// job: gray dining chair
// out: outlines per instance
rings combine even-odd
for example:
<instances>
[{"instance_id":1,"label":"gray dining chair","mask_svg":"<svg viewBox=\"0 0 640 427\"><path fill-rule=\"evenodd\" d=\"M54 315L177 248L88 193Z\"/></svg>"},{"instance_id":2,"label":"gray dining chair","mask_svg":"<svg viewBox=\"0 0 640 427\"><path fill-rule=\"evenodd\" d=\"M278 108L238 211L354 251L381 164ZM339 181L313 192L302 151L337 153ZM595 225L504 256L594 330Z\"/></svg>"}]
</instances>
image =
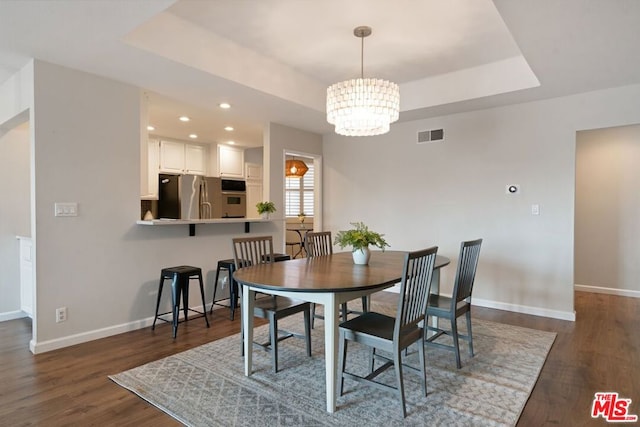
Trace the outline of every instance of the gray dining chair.
<instances>
[{"instance_id":1,"label":"gray dining chair","mask_svg":"<svg viewBox=\"0 0 640 427\"><path fill-rule=\"evenodd\" d=\"M324 231L322 232L310 232L306 233L304 246L306 249L307 257L310 258L320 256L333 254L332 236L330 231ZM341 304L341 315L343 320L347 320L347 314L361 314L364 312L368 311L368 304L369 300L367 296L362 296L362 303L363 311L361 312L350 310L348 308L347 303ZM314 328L316 318L320 319L324 319L324 316L316 314L316 303L311 303L311 327Z\"/></svg>"},{"instance_id":2,"label":"gray dining chair","mask_svg":"<svg viewBox=\"0 0 640 427\"><path fill-rule=\"evenodd\" d=\"M471 318L471 296L478 262L482 239L470 241L465 241L461 243L459 256L452 297L448 297L437 294L430 294L426 312L427 318L432 317L447 319L450 324L450 329L432 325L425 328L425 341L426 345L453 351L455 355L457 369L461 368L461 361L459 345L459 340L462 339L468 342L469 356L474 357ZM467 332L466 336L460 333L457 326L457 318L466 315ZM452 345L434 341L446 334L452 338Z\"/></svg>"},{"instance_id":3,"label":"gray dining chair","mask_svg":"<svg viewBox=\"0 0 640 427\"><path fill-rule=\"evenodd\" d=\"M269 320L269 341L265 343L253 343L270 352L272 357L272 367L274 372L278 372L278 342L291 337L305 339L307 356L311 357L310 312L310 303L281 296L263 296L254 300L254 316ZM273 240L271 236L232 238L234 259L236 270L258 264L274 262L273 249ZM304 319L305 335L278 329L278 320L298 313L303 313ZM244 341L244 334L241 328L242 343ZM244 344L242 350L244 356Z\"/></svg>"},{"instance_id":4,"label":"gray dining chair","mask_svg":"<svg viewBox=\"0 0 640 427\"><path fill-rule=\"evenodd\" d=\"M424 324L426 307L438 247L432 248L406 253L405 256L396 316L392 317L374 312L368 312L341 324L339 328L339 359L338 366L340 374L339 392L342 397L344 386L344 379L348 378L384 390L394 390L400 399L403 417L406 417L406 407L402 366L420 372L423 394L427 395L423 329L420 325ZM345 371L348 341L354 341L370 347L369 372L365 377ZM420 367L416 367L402 364L402 351L417 341ZM397 387L390 386L374 379L391 366L395 367ZM383 360L383 365L375 369L375 359ZM375 352L378 350L393 354L391 358Z\"/></svg>"}]
</instances>

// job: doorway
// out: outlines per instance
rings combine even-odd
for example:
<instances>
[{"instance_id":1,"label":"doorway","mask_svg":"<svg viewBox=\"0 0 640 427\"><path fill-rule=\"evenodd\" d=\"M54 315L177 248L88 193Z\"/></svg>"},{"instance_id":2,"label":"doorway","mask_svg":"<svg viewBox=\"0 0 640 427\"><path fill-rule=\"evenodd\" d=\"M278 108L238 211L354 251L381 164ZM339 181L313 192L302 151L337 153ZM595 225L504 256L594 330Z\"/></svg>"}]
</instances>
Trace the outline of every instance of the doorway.
<instances>
[{"instance_id":1,"label":"doorway","mask_svg":"<svg viewBox=\"0 0 640 427\"><path fill-rule=\"evenodd\" d=\"M637 237L640 232L640 192L637 187L640 180L640 170L637 166L640 161L640 124L602 129L579 131L576 135L576 174L574 240L574 281L576 290L640 297L640 267L636 261L640 256L640 241Z\"/></svg>"},{"instance_id":2,"label":"doorway","mask_svg":"<svg viewBox=\"0 0 640 427\"><path fill-rule=\"evenodd\" d=\"M31 135L28 111L11 120L10 124L5 123L5 128L0 131L0 158L5 159L4 165L0 170L0 193L4 199L0 207L0 276L0 322L26 318L32 329L36 323L28 318L34 318L35 313L33 292L34 250L32 243L31 222Z\"/></svg>"},{"instance_id":3,"label":"doorway","mask_svg":"<svg viewBox=\"0 0 640 427\"><path fill-rule=\"evenodd\" d=\"M285 217L284 233L287 253L293 258L305 257L304 240L307 232L322 229L320 198L321 191L320 187L321 179L321 157L317 155L287 151L285 155L284 201Z\"/></svg>"}]
</instances>

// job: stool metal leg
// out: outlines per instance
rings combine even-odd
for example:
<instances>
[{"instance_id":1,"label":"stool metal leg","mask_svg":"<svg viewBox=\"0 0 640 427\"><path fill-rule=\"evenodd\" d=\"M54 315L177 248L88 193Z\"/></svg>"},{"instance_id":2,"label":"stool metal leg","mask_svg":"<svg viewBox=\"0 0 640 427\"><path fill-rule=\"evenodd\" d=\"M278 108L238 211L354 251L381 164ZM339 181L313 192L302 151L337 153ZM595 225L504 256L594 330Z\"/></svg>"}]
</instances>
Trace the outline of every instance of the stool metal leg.
<instances>
[{"instance_id":1,"label":"stool metal leg","mask_svg":"<svg viewBox=\"0 0 640 427\"><path fill-rule=\"evenodd\" d=\"M213 313L213 309L215 304L215 298L217 290L220 272L221 268L219 263L216 270L216 274L214 284L213 297L212 304L211 308L210 313Z\"/></svg>"},{"instance_id":2,"label":"stool metal leg","mask_svg":"<svg viewBox=\"0 0 640 427\"><path fill-rule=\"evenodd\" d=\"M159 308L162 292L164 280L164 276L161 274L160 280L159 283L159 287L157 300L154 320L152 326L152 330L156 329L155 328L156 320L157 322Z\"/></svg>"},{"instance_id":3,"label":"stool metal leg","mask_svg":"<svg viewBox=\"0 0 640 427\"><path fill-rule=\"evenodd\" d=\"M173 338L175 339L177 335L178 320L179 314L180 297L181 293L181 287L177 275L174 275L172 282L172 297L173 331Z\"/></svg>"},{"instance_id":4,"label":"stool metal leg","mask_svg":"<svg viewBox=\"0 0 640 427\"><path fill-rule=\"evenodd\" d=\"M184 275L181 279L181 284L180 284L182 295L183 305L184 319L185 323L188 319L188 314L189 306L188 308L189 295L189 291L190 277L184 277Z\"/></svg>"},{"instance_id":5,"label":"stool metal leg","mask_svg":"<svg viewBox=\"0 0 640 427\"><path fill-rule=\"evenodd\" d=\"M201 295L203 307L203 316L204 316L207 328L209 328L209 322L207 317L205 300L204 291L204 286L203 281L201 273L200 275L198 275L199 282Z\"/></svg>"},{"instance_id":6,"label":"stool metal leg","mask_svg":"<svg viewBox=\"0 0 640 427\"><path fill-rule=\"evenodd\" d=\"M231 320L234 320L235 311L237 306L238 300L238 286L237 282L233 278L233 273L235 270L235 266L232 264L228 270L229 281L230 303L231 317L230 315Z\"/></svg>"}]
</instances>

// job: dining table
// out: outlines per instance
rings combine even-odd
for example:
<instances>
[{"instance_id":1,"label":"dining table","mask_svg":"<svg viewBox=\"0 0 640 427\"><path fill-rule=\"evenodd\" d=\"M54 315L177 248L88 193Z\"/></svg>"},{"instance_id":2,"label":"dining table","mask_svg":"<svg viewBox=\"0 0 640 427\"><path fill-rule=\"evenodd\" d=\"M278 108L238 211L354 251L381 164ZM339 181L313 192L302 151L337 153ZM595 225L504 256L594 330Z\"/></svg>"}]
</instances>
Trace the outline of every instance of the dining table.
<instances>
[{"instance_id":1,"label":"dining table","mask_svg":"<svg viewBox=\"0 0 640 427\"><path fill-rule=\"evenodd\" d=\"M371 257L367 265L354 264L351 252L341 252L323 256L296 259L275 263L266 263L243 268L234 272L234 278L242 287L242 318L244 335L244 371L246 376L252 375L253 324L254 301L256 292L287 297L324 305L324 330L326 389L326 409L330 414L336 411L336 401L339 319L340 304L393 286L401 281L406 251L371 251ZM437 292L439 288L440 269L450 263L449 259L443 256L437 256L432 277L432 292Z\"/></svg>"},{"instance_id":2,"label":"dining table","mask_svg":"<svg viewBox=\"0 0 640 427\"><path fill-rule=\"evenodd\" d=\"M299 224L288 224L285 230L297 233L299 239L299 243L300 247L296 253L292 254L292 258L296 258L301 255L303 251L306 253L305 243L306 235L309 231L313 231L313 228L307 227L303 223Z\"/></svg>"}]
</instances>

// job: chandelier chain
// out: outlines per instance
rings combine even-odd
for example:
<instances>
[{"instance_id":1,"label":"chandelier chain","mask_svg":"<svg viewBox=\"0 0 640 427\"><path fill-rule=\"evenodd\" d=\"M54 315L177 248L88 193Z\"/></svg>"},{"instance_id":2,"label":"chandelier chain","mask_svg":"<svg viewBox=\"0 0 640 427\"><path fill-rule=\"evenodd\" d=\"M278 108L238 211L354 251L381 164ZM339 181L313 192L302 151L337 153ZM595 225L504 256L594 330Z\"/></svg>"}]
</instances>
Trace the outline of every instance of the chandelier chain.
<instances>
[{"instance_id":1,"label":"chandelier chain","mask_svg":"<svg viewBox=\"0 0 640 427\"><path fill-rule=\"evenodd\" d=\"M364 36L362 36L361 39L361 77L363 80L364 76L363 72L364 50Z\"/></svg>"}]
</instances>

